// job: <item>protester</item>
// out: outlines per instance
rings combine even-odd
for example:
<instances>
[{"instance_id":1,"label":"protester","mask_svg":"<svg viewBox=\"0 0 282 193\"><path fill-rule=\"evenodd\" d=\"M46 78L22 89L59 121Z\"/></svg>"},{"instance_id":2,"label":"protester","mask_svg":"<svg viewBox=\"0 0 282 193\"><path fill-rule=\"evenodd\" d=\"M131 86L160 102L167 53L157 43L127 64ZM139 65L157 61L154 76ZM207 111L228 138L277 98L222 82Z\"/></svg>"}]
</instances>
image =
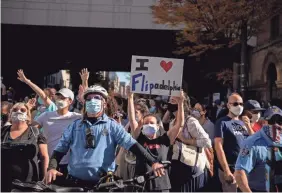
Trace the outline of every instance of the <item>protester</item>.
<instances>
[{"instance_id":1,"label":"protester","mask_svg":"<svg viewBox=\"0 0 282 193\"><path fill-rule=\"evenodd\" d=\"M185 98L184 107L185 116L186 118L184 126L182 130L179 134L177 139L173 147L172 163L171 170L170 179L172 187L172 192L189 192L200 191L204 188L207 183L208 175L208 167L207 169L208 161L204 149L205 148L212 148L211 141L208 135L204 130L198 121L198 120L193 117L191 117L189 112L191 107L189 99L187 95ZM169 108L173 113L173 114L177 114L179 110L177 106L177 99L174 97L170 97ZM182 151L183 147L187 147L189 152L195 150L196 152L195 157L188 155L186 151ZM175 125L176 120L171 121L171 125ZM198 156L198 158L196 158L196 153Z\"/></svg>"},{"instance_id":2,"label":"protester","mask_svg":"<svg viewBox=\"0 0 282 193\"><path fill-rule=\"evenodd\" d=\"M18 73L18 79L23 82L27 84L38 96L37 102L39 103L37 111L35 118L39 116L41 113L46 112L52 112L57 110L57 108L55 104L50 98L51 96L50 91L49 89L45 89L43 90L40 88L30 80L26 78L26 77L23 70L18 70L17 75Z\"/></svg>"},{"instance_id":3,"label":"protester","mask_svg":"<svg viewBox=\"0 0 282 193\"><path fill-rule=\"evenodd\" d=\"M282 146L282 110L275 106L272 106L266 110L264 116L267 121L268 119L268 125L264 127L255 134L246 139L242 147L236 163L235 170L235 177L238 185L242 192L267 192L266 185L266 163L268 156L269 147Z\"/></svg>"},{"instance_id":4,"label":"protester","mask_svg":"<svg viewBox=\"0 0 282 193\"><path fill-rule=\"evenodd\" d=\"M2 127L8 122L9 116L10 111L13 105L13 104L6 101L2 101L4 102L1 102L1 127Z\"/></svg>"},{"instance_id":5,"label":"protester","mask_svg":"<svg viewBox=\"0 0 282 193\"><path fill-rule=\"evenodd\" d=\"M249 136L249 133L245 127L243 122L239 118L243 111L243 100L239 94L234 93L229 96L228 101L227 108L228 106L229 111L228 115L220 119L216 122L215 129L215 148L217 156L219 163L219 168L218 172L219 176L222 186L222 190L225 192L237 192L237 187L234 175L234 169L238 154L242 145L244 140Z\"/></svg>"},{"instance_id":6,"label":"protester","mask_svg":"<svg viewBox=\"0 0 282 193\"><path fill-rule=\"evenodd\" d=\"M1 191L6 192L11 191L12 183L13 180L16 179L27 182L42 180L43 179L39 179L38 158L38 153L40 153L43 165L43 173L45 174L47 170L49 159L47 148L46 139L42 134L38 132L37 128L30 126L29 127L31 116L28 106L23 103L17 103L12 107L10 115L11 125L5 126L1 128L1 171Z\"/></svg>"},{"instance_id":7,"label":"protester","mask_svg":"<svg viewBox=\"0 0 282 193\"><path fill-rule=\"evenodd\" d=\"M257 100L248 100L244 105L244 109L245 111L249 111L251 114L251 120L247 120L247 122L250 122L250 125L253 131L256 132L262 128L262 126L259 121L261 116L261 113L266 109L262 108L261 107Z\"/></svg>"},{"instance_id":8,"label":"protester","mask_svg":"<svg viewBox=\"0 0 282 193\"><path fill-rule=\"evenodd\" d=\"M207 114L207 106L204 104L200 103L196 103L195 107L194 105L194 109L191 114L191 115L197 119L204 129L208 134L210 139L211 139L212 143L213 144L214 144L214 140L215 132L214 124L208 119Z\"/></svg>"},{"instance_id":9,"label":"protester","mask_svg":"<svg viewBox=\"0 0 282 193\"><path fill-rule=\"evenodd\" d=\"M66 88L63 88L56 93L56 100L55 102L58 109L57 111L50 112L46 112L37 117L33 123L33 125L39 128L43 127L43 134L47 137L48 151L49 156L51 157L52 153L57 145L65 129L76 120L81 118L82 116L81 114L69 111L69 108L74 98L74 95L72 91ZM58 166L59 171L65 175L58 179L56 183L61 184L67 174L67 168L69 160L69 153L61 161Z\"/></svg>"},{"instance_id":10,"label":"protester","mask_svg":"<svg viewBox=\"0 0 282 193\"><path fill-rule=\"evenodd\" d=\"M147 115L149 114L149 110L146 104L146 100L142 99L138 99L134 102L134 95L130 92L130 88L129 85L126 89L126 93L128 98L128 103L127 108L128 118L129 124L125 127L127 132L132 133L136 130L140 130L143 126L143 118ZM125 180L133 178L135 174L136 160L136 156L122 148L121 149L117 157L118 157L119 163L119 167L117 172L121 178L122 177ZM134 135L132 137L136 139Z\"/></svg>"},{"instance_id":11,"label":"protester","mask_svg":"<svg viewBox=\"0 0 282 193\"><path fill-rule=\"evenodd\" d=\"M178 107L177 120L174 126L169 129L169 131L164 133L160 126L160 119L156 115L152 114L146 115L143 119L143 124L142 128L137 127L137 121L135 124L135 112L133 102L133 92L129 96L129 111L128 109L129 116L129 120L133 128L131 132L133 136L137 141L139 143L148 151L148 153L157 159L163 161L167 160L168 149L171 144L173 144L180 130L183 126L184 122L184 111L183 106L184 96L182 91L180 97L175 97ZM161 178L159 178L152 180L146 184L146 190L151 191L167 191L171 188L168 174L166 171L166 175ZM145 160L138 157L136 159L136 167L135 171L136 176L141 175L151 170L148 164L146 164Z\"/></svg>"},{"instance_id":12,"label":"protester","mask_svg":"<svg viewBox=\"0 0 282 193\"><path fill-rule=\"evenodd\" d=\"M89 184L92 188L94 183L96 184L103 174L107 174L107 172L114 172L115 168L115 162L114 164L116 145L118 144L137 155L145 157L152 167L156 176L164 176L163 164L159 164L157 160L147 153L145 149L139 144L124 130L122 126L111 119L105 114L106 102L109 93L101 86L94 85L86 89L84 95L85 105L83 118L74 122L64 131L63 135L54 151L50 161L48 174L46 176L46 183L50 183L57 178L55 177L63 174L56 170L56 169L62 158L70 149L70 161L68 167L68 180L71 185L78 186Z\"/></svg>"}]
</instances>

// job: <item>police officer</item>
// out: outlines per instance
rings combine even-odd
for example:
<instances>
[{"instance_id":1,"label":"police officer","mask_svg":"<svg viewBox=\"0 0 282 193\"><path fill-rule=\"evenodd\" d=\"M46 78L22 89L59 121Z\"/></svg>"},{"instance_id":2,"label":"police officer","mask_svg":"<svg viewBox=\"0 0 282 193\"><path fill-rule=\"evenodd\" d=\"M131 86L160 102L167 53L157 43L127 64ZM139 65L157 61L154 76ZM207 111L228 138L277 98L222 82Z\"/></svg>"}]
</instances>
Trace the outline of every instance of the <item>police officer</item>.
<instances>
[{"instance_id":1,"label":"police officer","mask_svg":"<svg viewBox=\"0 0 282 193\"><path fill-rule=\"evenodd\" d=\"M266 188L266 180L265 169L266 163L268 156L268 148L271 146L282 146L282 110L276 106L272 106L266 110L264 114L264 118L268 121L268 125L265 125L263 128L253 135L247 138L244 142L244 144L241 149L235 166L235 177L238 185L242 192L263 192L267 191Z\"/></svg>"},{"instance_id":2,"label":"police officer","mask_svg":"<svg viewBox=\"0 0 282 193\"><path fill-rule=\"evenodd\" d=\"M163 165L158 163L150 154L127 133L123 127L114 120L110 118L105 114L106 102L108 96L108 92L103 87L95 85L88 88L84 93L85 104L84 105L84 113L83 118L75 121L64 131L63 135L54 151L49 164L48 172L45 178L46 183L50 183L54 180L56 180L56 176L61 176L62 174L56 170L63 156L70 150L70 158L68 168L68 180L74 182L78 186L92 185L98 182L102 175L106 173L115 171L115 152L117 145L119 145L137 155L144 157L152 167L156 176L163 176L164 172Z\"/></svg>"}]
</instances>

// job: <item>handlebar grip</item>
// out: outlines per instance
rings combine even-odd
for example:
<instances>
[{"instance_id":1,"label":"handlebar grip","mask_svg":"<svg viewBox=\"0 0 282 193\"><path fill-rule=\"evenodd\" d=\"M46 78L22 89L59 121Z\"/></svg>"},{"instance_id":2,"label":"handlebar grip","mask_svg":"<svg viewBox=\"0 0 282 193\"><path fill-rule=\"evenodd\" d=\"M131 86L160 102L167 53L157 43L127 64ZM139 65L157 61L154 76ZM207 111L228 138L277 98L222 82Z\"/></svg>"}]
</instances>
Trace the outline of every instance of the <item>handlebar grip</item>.
<instances>
[{"instance_id":1,"label":"handlebar grip","mask_svg":"<svg viewBox=\"0 0 282 193\"><path fill-rule=\"evenodd\" d=\"M160 163L164 165L170 166L171 164L171 162L169 161L161 161Z\"/></svg>"},{"instance_id":2,"label":"handlebar grip","mask_svg":"<svg viewBox=\"0 0 282 193\"><path fill-rule=\"evenodd\" d=\"M108 183L103 183L98 186L98 189L104 188L112 186L116 186L116 183L118 182L106 182Z\"/></svg>"}]
</instances>

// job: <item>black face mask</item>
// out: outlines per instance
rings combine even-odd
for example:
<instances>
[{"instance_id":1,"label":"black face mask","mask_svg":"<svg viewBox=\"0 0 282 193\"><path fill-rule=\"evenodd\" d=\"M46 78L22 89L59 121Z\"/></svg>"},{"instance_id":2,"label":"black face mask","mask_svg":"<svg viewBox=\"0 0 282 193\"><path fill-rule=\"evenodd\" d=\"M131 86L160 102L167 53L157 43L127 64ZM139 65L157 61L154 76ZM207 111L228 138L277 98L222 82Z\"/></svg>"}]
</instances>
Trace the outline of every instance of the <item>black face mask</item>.
<instances>
[{"instance_id":1,"label":"black face mask","mask_svg":"<svg viewBox=\"0 0 282 193\"><path fill-rule=\"evenodd\" d=\"M168 103L168 107L167 110L173 113L174 112L178 110L178 104L174 104Z\"/></svg>"}]
</instances>

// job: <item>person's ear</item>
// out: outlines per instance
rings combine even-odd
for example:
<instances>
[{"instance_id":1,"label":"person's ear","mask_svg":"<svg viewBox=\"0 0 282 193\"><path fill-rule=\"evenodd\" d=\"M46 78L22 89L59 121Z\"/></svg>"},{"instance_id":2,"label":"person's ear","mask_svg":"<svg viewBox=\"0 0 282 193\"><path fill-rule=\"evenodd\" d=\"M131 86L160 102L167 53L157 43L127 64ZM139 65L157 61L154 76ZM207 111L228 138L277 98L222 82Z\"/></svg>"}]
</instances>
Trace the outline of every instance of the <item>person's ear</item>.
<instances>
[{"instance_id":1,"label":"person's ear","mask_svg":"<svg viewBox=\"0 0 282 193\"><path fill-rule=\"evenodd\" d=\"M103 108L106 109L107 107L107 102L103 100Z\"/></svg>"}]
</instances>

